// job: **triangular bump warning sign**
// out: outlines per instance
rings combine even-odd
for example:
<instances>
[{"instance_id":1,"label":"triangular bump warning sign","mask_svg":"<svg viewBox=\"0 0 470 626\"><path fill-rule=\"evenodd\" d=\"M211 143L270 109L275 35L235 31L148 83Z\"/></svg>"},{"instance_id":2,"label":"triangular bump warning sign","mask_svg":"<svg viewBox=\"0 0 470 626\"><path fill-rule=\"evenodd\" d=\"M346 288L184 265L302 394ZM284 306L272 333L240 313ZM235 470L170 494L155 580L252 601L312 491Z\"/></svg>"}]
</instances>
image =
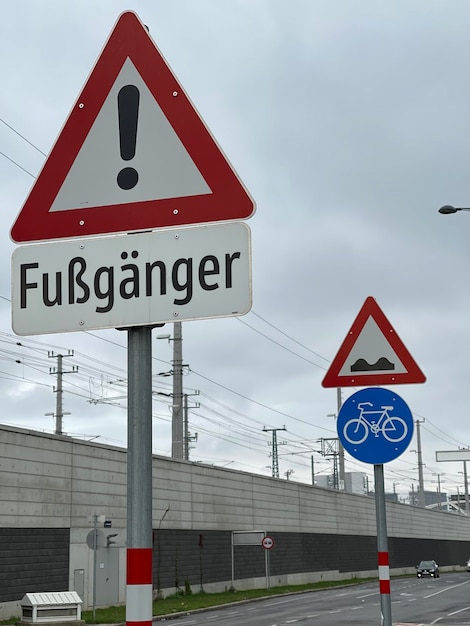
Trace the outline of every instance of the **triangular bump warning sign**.
<instances>
[{"instance_id":1,"label":"triangular bump warning sign","mask_svg":"<svg viewBox=\"0 0 470 626\"><path fill-rule=\"evenodd\" d=\"M128 11L120 16L65 123L11 230L11 238L17 243L142 230L249 218L255 212L255 203L216 142L136 14Z\"/></svg>"},{"instance_id":2,"label":"triangular bump warning sign","mask_svg":"<svg viewBox=\"0 0 470 626\"><path fill-rule=\"evenodd\" d=\"M323 387L337 387L415 383L424 383L426 378L376 302L374 298L368 297L361 309L322 382Z\"/></svg>"}]
</instances>

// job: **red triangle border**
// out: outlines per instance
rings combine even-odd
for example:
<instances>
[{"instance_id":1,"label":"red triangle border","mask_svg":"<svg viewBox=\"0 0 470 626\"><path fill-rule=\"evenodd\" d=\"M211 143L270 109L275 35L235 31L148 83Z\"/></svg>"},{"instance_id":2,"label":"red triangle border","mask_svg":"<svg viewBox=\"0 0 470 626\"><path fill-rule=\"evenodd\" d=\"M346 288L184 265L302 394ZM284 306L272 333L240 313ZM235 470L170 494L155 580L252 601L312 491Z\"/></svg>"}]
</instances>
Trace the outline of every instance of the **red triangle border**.
<instances>
[{"instance_id":1,"label":"red triangle border","mask_svg":"<svg viewBox=\"0 0 470 626\"><path fill-rule=\"evenodd\" d=\"M138 231L166 227L245 219L255 212L255 204L181 86L137 15L129 10L121 14L66 121L10 232L11 239L18 243L113 233ZM127 58L131 60L165 115L211 190L209 194L88 208L73 208L69 210L50 212L52 204Z\"/></svg>"},{"instance_id":2,"label":"red triangle border","mask_svg":"<svg viewBox=\"0 0 470 626\"><path fill-rule=\"evenodd\" d=\"M322 382L322 386L327 388L336 387L357 387L373 385L392 385L401 384L424 383L427 379L373 297L368 297L364 303L332 363L329 368ZM358 374L345 376L339 374L365 325L370 316L372 317L407 371L402 373Z\"/></svg>"}]
</instances>

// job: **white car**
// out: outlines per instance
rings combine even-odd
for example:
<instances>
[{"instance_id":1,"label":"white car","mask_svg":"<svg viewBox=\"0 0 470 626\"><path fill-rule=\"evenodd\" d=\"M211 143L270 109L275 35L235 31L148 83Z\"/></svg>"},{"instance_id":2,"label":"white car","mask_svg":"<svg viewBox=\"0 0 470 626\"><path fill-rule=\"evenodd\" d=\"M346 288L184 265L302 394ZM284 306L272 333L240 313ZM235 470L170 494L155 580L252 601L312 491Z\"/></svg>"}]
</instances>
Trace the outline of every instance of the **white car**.
<instances>
[{"instance_id":1,"label":"white car","mask_svg":"<svg viewBox=\"0 0 470 626\"><path fill-rule=\"evenodd\" d=\"M470 572L470 558L467 562L466 567L467 571Z\"/></svg>"}]
</instances>

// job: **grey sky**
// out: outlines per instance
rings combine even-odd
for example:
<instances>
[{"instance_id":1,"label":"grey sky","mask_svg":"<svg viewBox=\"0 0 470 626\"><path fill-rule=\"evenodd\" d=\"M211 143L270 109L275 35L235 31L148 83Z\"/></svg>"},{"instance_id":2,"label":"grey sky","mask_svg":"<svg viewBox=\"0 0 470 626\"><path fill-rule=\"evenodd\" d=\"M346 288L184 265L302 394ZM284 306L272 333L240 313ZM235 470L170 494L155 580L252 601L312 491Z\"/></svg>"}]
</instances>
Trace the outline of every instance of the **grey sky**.
<instances>
[{"instance_id":1,"label":"grey sky","mask_svg":"<svg viewBox=\"0 0 470 626\"><path fill-rule=\"evenodd\" d=\"M319 449L318 437L335 437L334 420L325 416L336 411L336 391L321 388L321 380L367 296L374 297L427 377L425 385L403 385L396 389L422 424L426 489L436 489L436 473L446 473L444 487L453 494L462 481L460 465L435 463L435 451L469 446L467 388L470 327L469 248L470 214L442 216L436 212L441 204L470 205L470 88L467 76L470 57L470 5L464 0L355 0L186 0L77 2L18 0L3 8L0 44L2 79L0 118L44 152L48 153L121 10L136 11L255 200L258 212L249 220L253 244L253 310L245 317L193 322L183 325L184 361L194 370L183 379L188 394L200 389L200 408L190 412L191 431L200 433L190 458L269 475L269 438L261 429L286 426L279 471L296 470L290 479L310 481L310 449ZM126 396L118 381L126 375L125 334L112 330L16 339L10 325L10 229L34 179L0 154L2 230L0 234L1 274L0 302L2 422L52 430L52 419L43 415L56 407L46 351L75 350L81 375L66 375L64 430L124 444L126 436L125 396L120 407L95 402L115 387ZM0 151L36 177L45 158L3 123L0 127ZM397 482L404 495L417 480L416 454L408 451L386 467L387 488ZM154 452L170 453L168 407L155 402ZM154 341L155 373L171 369L171 344ZM347 470L372 472L372 468L347 457ZM327 472L328 464L315 453L319 471ZM168 378L162 378L159 389L169 391ZM355 389L343 389L346 398Z\"/></svg>"}]
</instances>

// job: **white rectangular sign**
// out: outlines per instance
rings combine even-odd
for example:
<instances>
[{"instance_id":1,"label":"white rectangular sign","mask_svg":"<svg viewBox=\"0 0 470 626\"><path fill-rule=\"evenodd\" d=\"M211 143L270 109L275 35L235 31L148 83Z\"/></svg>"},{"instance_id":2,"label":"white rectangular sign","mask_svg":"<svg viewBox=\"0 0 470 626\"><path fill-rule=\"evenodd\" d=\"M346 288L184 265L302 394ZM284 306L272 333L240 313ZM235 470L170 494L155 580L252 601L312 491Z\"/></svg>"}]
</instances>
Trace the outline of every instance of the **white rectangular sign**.
<instances>
[{"instance_id":1,"label":"white rectangular sign","mask_svg":"<svg viewBox=\"0 0 470 626\"><path fill-rule=\"evenodd\" d=\"M178 228L142 233L87 238L22 246L15 250L12 257L12 327L17 335L26 335L147 325L168 322L242 315L250 311L252 298L251 281L251 239L249 227L243 221L186 228Z\"/></svg>"},{"instance_id":2,"label":"white rectangular sign","mask_svg":"<svg viewBox=\"0 0 470 626\"><path fill-rule=\"evenodd\" d=\"M462 450L442 451L436 451L436 461L440 462L449 461L470 461L470 449L460 449Z\"/></svg>"},{"instance_id":3,"label":"white rectangular sign","mask_svg":"<svg viewBox=\"0 0 470 626\"><path fill-rule=\"evenodd\" d=\"M265 531L254 531L232 531L232 545L252 545L261 546L263 538L267 535Z\"/></svg>"}]
</instances>

